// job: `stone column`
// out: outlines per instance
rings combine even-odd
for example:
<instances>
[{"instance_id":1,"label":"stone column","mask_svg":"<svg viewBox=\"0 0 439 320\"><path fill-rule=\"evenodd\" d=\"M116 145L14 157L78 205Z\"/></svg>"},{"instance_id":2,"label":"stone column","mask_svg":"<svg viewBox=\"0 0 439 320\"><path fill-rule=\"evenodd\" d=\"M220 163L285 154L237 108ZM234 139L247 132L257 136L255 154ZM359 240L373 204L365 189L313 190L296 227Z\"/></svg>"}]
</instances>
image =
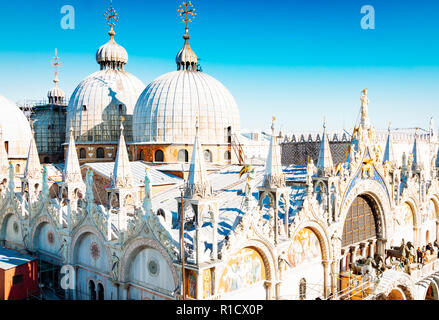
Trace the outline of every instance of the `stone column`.
<instances>
[{"instance_id":1,"label":"stone column","mask_svg":"<svg viewBox=\"0 0 439 320\"><path fill-rule=\"evenodd\" d=\"M323 260L322 262L324 270L324 288L323 292L324 298L327 298L331 289L331 274L330 270L331 262L326 260Z\"/></svg>"},{"instance_id":2,"label":"stone column","mask_svg":"<svg viewBox=\"0 0 439 320\"><path fill-rule=\"evenodd\" d=\"M420 227L416 226L413 228L414 238L414 245L417 249L417 247L422 247L420 233Z\"/></svg>"},{"instance_id":3,"label":"stone column","mask_svg":"<svg viewBox=\"0 0 439 320\"><path fill-rule=\"evenodd\" d=\"M373 258L374 256L374 245L375 241L374 240L370 240L368 241L369 243L369 252L368 256L369 258Z\"/></svg>"},{"instance_id":4,"label":"stone column","mask_svg":"<svg viewBox=\"0 0 439 320\"><path fill-rule=\"evenodd\" d=\"M215 261L216 260L218 259L218 244L217 237L218 229L217 223L216 219L213 223L213 228L212 233L213 231L212 240L212 257Z\"/></svg>"},{"instance_id":5,"label":"stone column","mask_svg":"<svg viewBox=\"0 0 439 320\"><path fill-rule=\"evenodd\" d=\"M279 280L275 285L275 300L279 300L280 298L280 289L281 283Z\"/></svg>"},{"instance_id":6,"label":"stone column","mask_svg":"<svg viewBox=\"0 0 439 320\"><path fill-rule=\"evenodd\" d=\"M264 286L265 284L266 294L266 300L271 300L271 288L272 286L271 281L265 281Z\"/></svg>"},{"instance_id":7,"label":"stone column","mask_svg":"<svg viewBox=\"0 0 439 320\"><path fill-rule=\"evenodd\" d=\"M350 251L351 255L350 260L351 263L355 263L356 259L356 256L357 246L350 246Z\"/></svg>"},{"instance_id":8,"label":"stone column","mask_svg":"<svg viewBox=\"0 0 439 320\"><path fill-rule=\"evenodd\" d=\"M366 258L366 254L367 244L364 242L362 242L361 244L360 242L361 256L364 258Z\"/></svg>"},{"instance_id":9,"label":"stone column","mask_svg":"<svg viewBox=\"0 0 439 320\"><path fill-rule=\"evenodd\" d=\"M340 269L341 265L341 261L345 259L341 256L339 257L338 257L333 261L331 265L332 269L331 286L331 290L333 298L334 299L336 299L337 294L336 293L338 292L339 280Z\"/></svg>"},{"instance_id":10,"label":"stone column","mask_svg":"<svg viewBox=\"0 0 439 320\"><path fill-rule=\"evenodd\" d=\"M277 205L275 205L273 209L274 209L273 213L274 223L274 231L275 229L274 236L274 243L277 244L278 242L278 231L279 233L278 226L278 212Z\"/></svg>"},{"instance_id":11,"label":"stone column","mask_svg":"<svg viewBox=\"0 0 439 320\"><path fill-rule=\"evenodd\" d=\"M376 250L378 254L383 255L381 256L385 257L385 252L386 244L387 240L385 239L377 239L377 250Z\"/></svg>"},{"instance_id":12,"label":"stone column","mask_svg":"<svg viewBox=\"0 0 439 320\"><path fill-rule=\"evenodd\" d=\"M119 287L121 290L122 288L122 292L121 296L122 300L129 300L129 292L130 284L126 283L125 284L121 284Z\"/></svg>"}]
</instances>

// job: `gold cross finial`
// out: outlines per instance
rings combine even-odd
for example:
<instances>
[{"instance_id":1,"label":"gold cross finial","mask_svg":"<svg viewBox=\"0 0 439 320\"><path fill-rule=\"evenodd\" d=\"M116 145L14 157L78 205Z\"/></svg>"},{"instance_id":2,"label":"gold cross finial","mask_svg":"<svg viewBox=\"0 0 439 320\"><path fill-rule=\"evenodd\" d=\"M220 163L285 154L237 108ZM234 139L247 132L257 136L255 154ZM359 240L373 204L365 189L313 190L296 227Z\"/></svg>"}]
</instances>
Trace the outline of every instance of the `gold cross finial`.
<instances>
[{"instance_id":1,"label":"gold cross finial","mask_svg":"<svg viewBox=\"0 0 439 320\"><path fill-rule=\"evenodd\" d=\"M193 20L197 14L196 12L195 14L195 9L192 4L191 1L184 1L179 7L178 11L183 23L187 24L186 25L186 28L188 28L188 23L192 23ZM182 5L184 6L182 9Z\"/></svg>"},{"instance_id":2,"label":"gold cross finial","mask_svg":"<svg viewBox=\"0 0 439 320\"><path fill-rule=\"evenodd\" d=\"M119 19L119 17L112 5L112 0L110 2L110 8L106 11L104 15L106 18L108 24L111 28L112 31L114 26L115 26Z\"/></svg>"}]
</instances>

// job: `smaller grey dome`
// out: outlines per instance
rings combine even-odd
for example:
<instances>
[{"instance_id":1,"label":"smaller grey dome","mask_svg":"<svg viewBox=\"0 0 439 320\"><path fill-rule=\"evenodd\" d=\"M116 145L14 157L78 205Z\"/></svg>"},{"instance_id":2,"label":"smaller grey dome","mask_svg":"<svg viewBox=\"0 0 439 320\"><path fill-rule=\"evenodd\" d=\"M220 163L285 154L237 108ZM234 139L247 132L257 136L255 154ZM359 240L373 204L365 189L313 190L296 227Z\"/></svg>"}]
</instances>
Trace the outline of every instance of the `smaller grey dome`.
<instances>
[{"instance_id":1,"label":"smaller grey dome","mask_svg":"<svg viewBox=\"0 0 439 320\"><path fill-rule=\"evenodd\" d=\"M177 69L178 70L197 70L198 59L197 56L190 46L189 43L190 36L188 32L188 28L186 28L186 32L183 38L185 41L183 48L179 51L176 57Z\"/></svg>"},{"instance_id":2,"label":"smaller grey dome","mask_svg":"<svg viewBox=\"0 0 439 320\"><path fill-rule=\"evenodd\" d=\"M128 61L128 55L127 51L123 47L116 43L114 39L115 32L111 29L109 33L111 39L105 44L99 48L96 54L96 59L97 63L101 66L101 70L108 69L112 69L123 70L125 65Z\"/></svg>"},{"instance_id":3,"label":"smaller grey dome","mask_svg":"<svg viewBox=\"0 0 439 320\"><path fill-rule=\"evenodd\" d=\"M60 88L58 86L58 81L59 83L57 71L55 74L55 76L54 81L55 85L53 88L48 91L47 95L50 104L62 104L64 103L65 95L64 91Z\"/></svg>"}]
</instances>

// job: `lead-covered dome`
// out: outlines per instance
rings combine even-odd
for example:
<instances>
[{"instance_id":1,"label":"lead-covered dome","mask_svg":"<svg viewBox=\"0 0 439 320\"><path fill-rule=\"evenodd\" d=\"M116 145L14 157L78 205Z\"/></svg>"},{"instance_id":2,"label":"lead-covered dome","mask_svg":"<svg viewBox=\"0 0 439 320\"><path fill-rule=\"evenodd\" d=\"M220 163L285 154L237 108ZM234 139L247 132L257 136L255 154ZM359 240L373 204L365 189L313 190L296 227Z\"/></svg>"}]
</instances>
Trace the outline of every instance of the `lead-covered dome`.
<instances>
[{"instance_id":1,"label":"lead-covered dome","mask_svg":"<svg viewBox=\"0 0 439 320\"><path fill-rule=\"evenodd\" d=\"M2 139L7 147L8 155L9 158L27 158L31 137L32 139L32 132L28 121L22 111L17 107L15 103L1 95L0 96L0 113L7 116L0 117L0 123L2 134Z\"/></svg>"},{"instance_id":2,"label":"lead-covered dome","mask_svg":"<svg viewBox=\"0 0 439 320\"><path fill-rule=\"evenodd\" d=\"M128 55L125 49L114 41L113 23L110 23L111 28L109 32L110 40L98 49L96 56L97 62L100 66L100 71L93 73L81 82L74 91L69 101L67 115L66 137L69 137L70 126L73 127L75 140L79 143L83 142L118 143L120 132L120 124L123 118L125 122L127 141L132 141L132 120L134 108L138 98L145 86L139 79L123 69L128 60ZM111 5L110 11L111 17L116 18L115 12Z\"/></svg>"},{"instance_id":3,"label":"lead-covered dome","mask_svg":"<svg viewBox=\"0 0 439 320\"><path fill-rule=\"evenodd\" d=\"M231 135L239 133L240 129L240 117L238 107L231 93L218 81L212 77L198 70L198 60L196 55L189 45L190 38L187 25L184 37L185 42L183 47L176 56L177 71L171 72L161 76L148 85L139 98L134 111L133 122L133 141L139 143L179 143L192 144L195 136L195 125L198 117L199 127L199 136L203 144L219 144L230 143Z\"/></svg>"},{"instance_id":4,"label":"lead-covered dome","mask_svg":"<svg viewBox=\"0 0 439 320\"><path fill-rule=\"evenodd\" d=\"M145 86L140 80L128 72L111 69L105 69L92 74L85 79L77 86L70 99L68 107L66 135L69 134L69 125L73 126L74 135L77 142L117 142L120 134L120 123L122 116L125 120L126 138L129 142L133 139L130 136L134 108L138 98Z\"/></svg>"},{"instance_id":5,"label":"lead-covered dome","mask_svg":"<svg viewBox=\"0 0 439 320\"><path fill-rule=\"evenodd\" d=\"M140 96L134 111L133 126L133 141L138 142L193 143L195 135L195 127L197 115L199 120L199 132L202 143L227 143L229 132L240 132L240 119L238 107L231 93L218 81L212 77L202 72L189 70L181 70L168 73L153 81Z\"/></svg>"}]
</instances>

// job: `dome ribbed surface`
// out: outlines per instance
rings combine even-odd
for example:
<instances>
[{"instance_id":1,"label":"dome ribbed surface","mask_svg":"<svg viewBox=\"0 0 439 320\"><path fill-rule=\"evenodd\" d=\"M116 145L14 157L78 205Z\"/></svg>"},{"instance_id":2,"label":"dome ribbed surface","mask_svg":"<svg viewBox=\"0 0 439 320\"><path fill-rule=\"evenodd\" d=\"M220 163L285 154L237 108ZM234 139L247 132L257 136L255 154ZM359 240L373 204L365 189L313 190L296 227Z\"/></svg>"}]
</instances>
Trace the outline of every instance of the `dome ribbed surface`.
<instances>
[{"instance_id":1,"label":"dome ribbed surface","mask_svg":"<svg viewBox=\"0 0 439 320\"><path fill-rule=\"evenodd\" d=\"M238 133L240 129L240 119L238 107L231 93L218 81L205 73L195 71L181 70L168 73L150 83L139 98L134 111L133 126L133 140L137 142L194 143L196 118L199 117L199 135L201 143L227 143L227 128L231 127L232 133Z\"/></svg>"},{"instance_id":2,"label":"dome ribbed surface","mask_svg":"<svg viewBox=\"0 0 439 320\"><path fill-rule=\"evenodd\" d=\"M107 69L93 73L79 84L71 96L68 107L66 136L68 137L70 124L72 124L74 131L74 136L77 143L84 142L118 142L120 133L120 122L122 115L125 119L126 135L127 142L131 140L132 116L135 105L138 98L145 86L138 78L127 72L118 70Z\"/></svg>"}]
</instances>

